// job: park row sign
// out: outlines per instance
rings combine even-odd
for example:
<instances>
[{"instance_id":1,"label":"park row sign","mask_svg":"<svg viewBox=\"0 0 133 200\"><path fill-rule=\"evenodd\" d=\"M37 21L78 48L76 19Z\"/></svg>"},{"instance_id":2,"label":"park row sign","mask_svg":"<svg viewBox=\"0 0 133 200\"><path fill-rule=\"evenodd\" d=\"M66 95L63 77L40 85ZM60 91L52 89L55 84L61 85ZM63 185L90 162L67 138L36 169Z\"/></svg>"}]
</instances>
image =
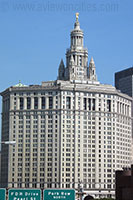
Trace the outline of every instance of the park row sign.
<instances>
[{"instance_id":1,"label":"park row sign","mask_svg":"<svg viewBox=\"0 0 133 200\"><path fill-rule=\"evenodd\" d=\"M8 200L40 200L42 199L41 190L39 189L9 189L8 192ZM68 189L61 190L63 189L45 189L43 192L43 200L75 200L75 190L71 189L67 190ZM0 200L6 200L6 190L4 189L0 189Z\"/></svg>"}]
</instances>

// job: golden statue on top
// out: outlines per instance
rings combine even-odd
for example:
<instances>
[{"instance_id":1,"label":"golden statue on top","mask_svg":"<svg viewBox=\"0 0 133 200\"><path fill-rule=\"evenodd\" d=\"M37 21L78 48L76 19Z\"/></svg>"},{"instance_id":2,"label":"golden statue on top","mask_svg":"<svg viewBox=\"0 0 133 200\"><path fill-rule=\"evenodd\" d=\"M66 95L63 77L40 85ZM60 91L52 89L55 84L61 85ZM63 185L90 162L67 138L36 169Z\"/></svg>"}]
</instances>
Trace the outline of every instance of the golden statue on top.
<instances>
[{"instance_id":1,"label":"golden statue on top","mask_svg":"<svg viewBox=\"0 0 133 200\"><path fill-rule=\"evenodd\" d=\"M79 15L79 13L76 13L76 21L78 21Z\"/></svg>"}]
</instances>

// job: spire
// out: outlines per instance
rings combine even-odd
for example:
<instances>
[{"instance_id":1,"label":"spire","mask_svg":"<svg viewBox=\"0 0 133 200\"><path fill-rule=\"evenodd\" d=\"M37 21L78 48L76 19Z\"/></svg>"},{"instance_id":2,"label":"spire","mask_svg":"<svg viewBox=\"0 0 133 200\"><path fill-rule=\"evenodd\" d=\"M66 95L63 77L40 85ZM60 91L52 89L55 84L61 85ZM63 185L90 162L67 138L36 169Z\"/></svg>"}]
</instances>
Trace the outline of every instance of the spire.
<instances>
[{"instance_id":1,"label":"spire","mask_svg":"<svg viewBox=\"0 0 133 200\"><path fill-rule=\"evenodd\" d=\"M92 80L97 81L96 70L94 60L92 56L89 64L89 79Z\"/></svg>"},{"instance_id":2,"label":"spire","mask_svg":"<svg viewBox=\"0 0 133 200\"><path fill-rule=\"evenodd\" d=\"M59 80L63 80L64 79L65 71L65 66L62 58L61 60L58 71L58 78Z\"/></svg>"},{"instance_id":3,"label":"spire","mask_svg":"<svg viewBox=\"0 0 133 200\"><path fill-rule=\"evenodd\" d=\"M91 57L90 64L94 64L95 65L93 57Z\"/></svg>"},{"instance_id":4,"label":"spire","mask_svg":"<svg viewBox=\"0 0 133 200\"><path fill-rule=\"evenodd\" d=\"M61 69L63 68L63 70L65 66L64 65L63 59L62 58L59 66L60 70Z\"/></svg>"}]
</instances>

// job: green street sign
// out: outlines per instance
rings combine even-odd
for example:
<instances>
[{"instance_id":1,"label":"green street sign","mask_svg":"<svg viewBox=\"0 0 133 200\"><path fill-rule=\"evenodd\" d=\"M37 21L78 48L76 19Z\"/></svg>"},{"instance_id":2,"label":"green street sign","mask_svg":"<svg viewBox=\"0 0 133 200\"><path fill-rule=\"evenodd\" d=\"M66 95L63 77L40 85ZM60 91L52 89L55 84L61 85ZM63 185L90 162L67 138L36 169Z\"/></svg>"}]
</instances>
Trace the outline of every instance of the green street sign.
<instances>
[{"instance_id":1,"label":"green street sign","mask_svg":"<svg viewBox=\"0 0 133 200\"><path fill-rule=\"evenodd\" d=\"M2 188L0 188L0 200L6 200L6 190Z\"/></svg>"},{"instance_id":2,"label":"green street sign","mask_svg":"<svg viewBox=\"0 0 133 200\"><path fill-rule=\"evenodd\" d=\"M8 196L8 200L41 200L41 190L39 189L9 189Z\"/></svg>"},{"instance_id":3,"label":"green street sign","mask_svg":"<svg viewBox=\"0 0 133 200\"><path fill-rule=\"evenodd\" d=\"M71 189L66 190L68 189L45 189L44 191L44 195L43 200L75 200L75 190Z\"/></svg>"}]
</instances>

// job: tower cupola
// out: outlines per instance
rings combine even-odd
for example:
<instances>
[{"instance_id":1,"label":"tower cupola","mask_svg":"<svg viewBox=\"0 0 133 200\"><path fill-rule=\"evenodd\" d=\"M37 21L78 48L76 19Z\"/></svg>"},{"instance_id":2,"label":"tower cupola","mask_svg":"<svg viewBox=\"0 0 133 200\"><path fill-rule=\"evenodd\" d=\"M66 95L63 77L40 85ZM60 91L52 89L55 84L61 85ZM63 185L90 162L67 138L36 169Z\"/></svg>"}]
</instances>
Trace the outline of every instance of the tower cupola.
<instances>
[{"instance_id":1,"label":"tower cupola","mask_svg":"<svg viewBox=\"0 0 133 200\"><path fill-rule=\"evenodd\" d=\"M83 48L83 32L80 28L80 24L78 20L79 16L79 13L76 13L76 21L74 25L74 28L71 32L71 48L75 48L78 49L76 48L80 49Z\"/></svg>"}]
</instances>

